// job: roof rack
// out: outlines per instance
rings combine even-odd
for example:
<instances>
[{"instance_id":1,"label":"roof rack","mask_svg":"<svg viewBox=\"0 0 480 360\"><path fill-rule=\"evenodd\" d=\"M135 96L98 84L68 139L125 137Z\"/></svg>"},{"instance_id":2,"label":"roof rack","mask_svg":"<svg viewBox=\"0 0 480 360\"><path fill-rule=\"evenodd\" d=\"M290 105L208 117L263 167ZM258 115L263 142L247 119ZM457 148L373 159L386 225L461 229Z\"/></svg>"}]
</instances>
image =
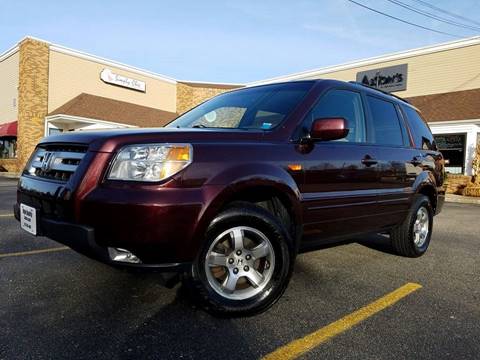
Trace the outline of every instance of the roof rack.
<instances>
[{"instance_id":1,"label":"roof rack","mask_svg":"<svg viewBox=\"0 0 480 360\"><path fill-rule=\"evenodd\" d=\"M369 88L380 92L386 95L387 95L391 96L408 104L411 105L409 101L396 95L379 89L365 84L360 82L354 81L349 81L349 83L355 84Z\"/></svg>"}]
</instances>

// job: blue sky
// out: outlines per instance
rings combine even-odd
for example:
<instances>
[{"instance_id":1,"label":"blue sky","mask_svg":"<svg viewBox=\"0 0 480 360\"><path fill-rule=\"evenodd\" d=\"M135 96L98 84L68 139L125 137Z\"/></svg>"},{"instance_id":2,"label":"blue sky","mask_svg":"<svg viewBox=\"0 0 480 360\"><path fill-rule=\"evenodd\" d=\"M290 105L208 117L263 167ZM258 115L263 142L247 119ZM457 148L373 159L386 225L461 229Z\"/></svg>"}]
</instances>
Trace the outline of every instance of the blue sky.
<instances>
[{"instance_id":1,"label":"blue sky","mask_svg":"<svg viewBox=\"0 0 480 360\"><path fill-rule=\"evenodd\" d=\"M454 38L414 28L365 10L345 0L328 0L256 1L252 0L222 1L120 1L62 1L0 0L0 53L28 34L62 45L146 69L180 79L228 82L247 82L412 48L453 40ZM396 16L442 31L454 33L464 37L475 36L475 32L440 23L411 12L385 0L356 0L367 5ZM425 0L435 5L480 21L480 7L477 0ZM411 5L420 6L413 0L401 0Z\"/></svg>"}]
</instances>

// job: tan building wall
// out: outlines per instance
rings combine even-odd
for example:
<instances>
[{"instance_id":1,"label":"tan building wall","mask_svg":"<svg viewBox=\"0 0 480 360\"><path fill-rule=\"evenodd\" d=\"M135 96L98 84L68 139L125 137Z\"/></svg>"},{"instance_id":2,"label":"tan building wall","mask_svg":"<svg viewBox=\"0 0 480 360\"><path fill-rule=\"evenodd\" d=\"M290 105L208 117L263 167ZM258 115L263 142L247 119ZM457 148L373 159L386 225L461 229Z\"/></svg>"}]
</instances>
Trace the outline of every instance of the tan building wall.
<instances>
[{"instance_id":1,"label":"tan building wall","mask_svg":"<svg viewBox=\"0 0 480 360\"><path fill-rule=\"evenodd\" d=\"M360 66L339 71L323 72L320 74L310 74L300 79L325 78L336 79L346 81L355 81L357 72L408 63L408 67L407 90L395 92L395 94L404 97L410 97L450 92L480 88L480 44L466 47L446 50L428 54L413 56L392 61L380 61L377 63L366 66Z\"/></svg>"},{"instance_id":2,"label":"tan building wall","mask_svg":"<svg viewBox=\"0 0 480 360\"><path fill-rule=\"evenodd\" d=\"M0 61L0 124L18 120L17 119L18 109L18 94L19 72L19 53L18 51Z\"/></svg>"},{"instance_id":3,"label":"tan building wall","mask_svg":"<svg viewBox=\"0 0 480 360\"><path fill-rule=\"evenodd\" d=\"M175 82L170 82L121 69L89 59L82 58L78 56L64 53L51 49L50 53L49 78L49 91L48 108L49 112L53 111L75 97L82 93L86 93L159 109L172 112L176 112L176 86ZM145 82L146 84L146 93L105 83L100 78L100 73L105 67L118 74Z\"/></svg>"},{"instance_id":4,"label":"tan building wall","mask_svg":"<svg viewBox=\"0 0 480 360\"><path fill-rule=\"evenodd\" d=\"M231 85L209 84L195 83L181 82L177 82L177 95L176 110L179 115L194 107L202 102L215 96L221 93L240 87L240 86Z\"/></svg>"}]
</instances>

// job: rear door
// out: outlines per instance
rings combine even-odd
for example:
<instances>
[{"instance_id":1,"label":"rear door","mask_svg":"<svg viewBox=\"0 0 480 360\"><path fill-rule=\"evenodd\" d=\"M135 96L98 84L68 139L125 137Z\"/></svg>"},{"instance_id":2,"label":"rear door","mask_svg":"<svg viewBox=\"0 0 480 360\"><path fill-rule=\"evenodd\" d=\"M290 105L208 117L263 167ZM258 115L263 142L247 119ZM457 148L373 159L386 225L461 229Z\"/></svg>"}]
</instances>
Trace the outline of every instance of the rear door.
<instances>
[{"instance_id":1,"label":"rear door","mask_svg":"<svg viewBox=\"0 0 480 360\"><path fill-rule=\"evenodd\" d=\"M415 161L417 153L411 146L404 120L396 103L383 97L367 94L366 99L368 110L368 121L369 127L368 142L375 145L374 156L377 161L380 180L378 191L379 215L377 222L382 227L389 227L402 221L409 209L410 199L413 192L413 185L419 170Z\"/></svg>"},{"instance_id":2,"label":"rear door","mask_svg":"<svg viewBox=\"0 0 480 360\"><path fill-rule=\"evenodd\" d=\"M348 121L349 133L346 138L334 141L316 142L303 155L303 166L306 179L300 189L302 193L304 210L304 237L306 244L320 241L326 238L339 237L367 231L375 226L376 216L378 212L376 195L379 182L376 162L368 160L373 158L375 146L366 143L366 123L365 108L361 92L348 89L333 89L324 94L303 121L303 129L310 129L313 120L321 118L342 117Z\"/></svg>"},{"instance_id":3,"label":"rear door","mask_svg":"<svg viewBox=\"0 0 480 360\"><path fill-rule=\"evenodd\" d=\"M443 192L444 190L441 185L444 183L443 161L443 157L437 148L437 145L431 132L431 131L426 122L414 108L406 104L405 105L401 105L402 113L408 125L412 136L414 152L414 158L411 164L416 167L416 172L419 174L428 169L435 178L436 182L439 186L439 191Z\"/></svg>"}]
</instances>

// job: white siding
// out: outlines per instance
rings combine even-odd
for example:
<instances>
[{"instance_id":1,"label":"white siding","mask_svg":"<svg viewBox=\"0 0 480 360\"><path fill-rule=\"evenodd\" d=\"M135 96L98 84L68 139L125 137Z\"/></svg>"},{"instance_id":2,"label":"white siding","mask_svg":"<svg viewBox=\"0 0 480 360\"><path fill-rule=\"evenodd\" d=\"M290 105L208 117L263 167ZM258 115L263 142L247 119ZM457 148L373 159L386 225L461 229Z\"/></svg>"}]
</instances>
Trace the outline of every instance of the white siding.
<instances>
[{"instance_id":1,"label":"white siding","mask_svg":"<svg viewBox=\"0 0 480 360\"><path fill-rule=\"evenodd\" d=\"M18 94L19 72L19 52L17 51L0 61L0 124L18 120L17 119L18 109Z\"/></svg>"}]
</instances>

